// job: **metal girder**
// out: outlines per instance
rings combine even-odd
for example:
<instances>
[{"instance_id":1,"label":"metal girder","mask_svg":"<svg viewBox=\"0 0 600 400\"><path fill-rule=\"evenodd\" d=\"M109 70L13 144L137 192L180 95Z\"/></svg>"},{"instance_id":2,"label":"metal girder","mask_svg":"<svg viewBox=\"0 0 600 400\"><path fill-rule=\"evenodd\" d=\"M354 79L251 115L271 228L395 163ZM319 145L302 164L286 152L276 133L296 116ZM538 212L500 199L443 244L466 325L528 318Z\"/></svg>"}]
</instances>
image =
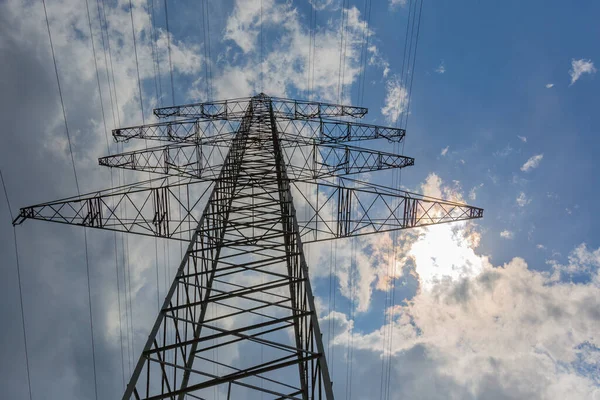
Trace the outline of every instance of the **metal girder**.
<instances>
[{"instance_id":1,"label":"metal girder","mask_svg":"<svg viewBox=\"0 0 600 400\"><path fill-rule=\"evenodd\" d=\"M200 218L200 206L209 189L208 184L193 178L182 178L169 184L166 177L124 187L22 208L14 224L18 224L27 219L35 219L182 240L188 240L190 232ZM353 184L345 187L345 179L340 177L342 184L336 185L326 181L315 182L308 179L299 181L314 187L312 197L292 179L287 178L306 202L309 210L308 218L299 220L300 232L304 242L311 242L377 233L480 218L483 216L483 209L462 203L438 199L407 192ZM247 175L242 178L246 184L256 184L269 169L276 165L269 158L254 166L256 175ZM256 195L255 201L262 201L261 195ZM178 185L183 190L180 196Z\"/></svg>"},{"instance_id":2,"label":"metal girder","mask_svg":"<svg viewBox=\"0 0 600 400\"><path fill-rule=\"evenodd\" d=\"M287 166L287 174L289 178L297 181L323 178L413 166L415 159L395 154L339 144L304 145L298 144L286 148L283 152ZM222 147L216 146L193 144L176 144L163 146L117 154L100 158L98 163L104 166L152 172L173 176L187 177L205 180L211 180L218 179L225 155Z\"/></svg>"},{"instance_id":3,"label":"metal girder","mask_svg":"<svg viewBox=\"0 0 600 400\"><path fill-rule=\"evenodd\" d=\"M309 208L309 218L299 221L301 235L305 243L348 237L359 236L459 221L464 221L483 217L483 209L458 202L444 200L408 192L374 186L357 186L356 182L340 178L340 184L305 182L315 186L315 195L309 196L304 188L293 182L297 193L304 198Z\"/></svg>"},{"instance_id":4,"label":"metal girder","mask_svg":"<svg viewBox=\"0 0 600 400\"><path fill-rule=\"evenodd\" d=\"M21 208L19 214L12 223L16 225L22 223L26 218L117 231L182 240L188 240L201 215L203 205L210 188L209 184L187 178L173 179L160 178L87 194Z\"/></svg>"},{"instance_id":5,"label":"metal girder","mask_svg":"<svg viewBox=\"0 0 600 400\"><path fill-rule=\"evenodd\" d=\"M405 137L405 130L401 129L354 122L322 119L314 120L305 120L277 118L276 123L283 147L293 146L299 143L304 144L313 144L336 143L380 139L399 142ZM183 143L189 143L228 147L231 143L234 133L239 129L239 120L192 119L163 122L152 124L114 129L112 133L116 141L127 141L131 139L147 139Z\"/></svg>"},{"instance_id":6,"label":"metal girder","mask_svg":"<svg viewBox=\"0 0 600 400\"><path fill-rule=\"evenodd\" d=\"M253 98L248 97L246 98L234 99L190 104L158 108L154 109L154 115L159 118L177 117L228 120L239 120L244 116L247 108ZM276 118L285 118L302 119L332 117L346 117L361 118L368 112L368 108L353 106L349 106L319 102L303 101L291 99L271 97L270 100L273 107L273 111Z\"/></svg>"},{"instance_id":7,"label":"metal girder","mask_svg":"<svg viewBox=\"0 0 600 400\"><path fill-rule=\"evenodd\" d=\"M288 178L294 181L316 180L347 175L391 169L398 169L414 165L414 158L386 152L339 144L318 144L306 145L299 143L294 146L285 147L283 154L285 158Z\"/></svg>"},{"instance_id":8,"label":"metal girder","mask_svg":"<svg viewBox=\"0 0 600 400\"><path fill-rule=\"evenodd\" d=\"M226 156L226 151L223 147L195 144L178 144L174 145L167 145L116 154L99 158L99 165L103 166L149 172L172 176L178 176L206 180L218 179L220 171Z\"/></svg>"}]
</instances>

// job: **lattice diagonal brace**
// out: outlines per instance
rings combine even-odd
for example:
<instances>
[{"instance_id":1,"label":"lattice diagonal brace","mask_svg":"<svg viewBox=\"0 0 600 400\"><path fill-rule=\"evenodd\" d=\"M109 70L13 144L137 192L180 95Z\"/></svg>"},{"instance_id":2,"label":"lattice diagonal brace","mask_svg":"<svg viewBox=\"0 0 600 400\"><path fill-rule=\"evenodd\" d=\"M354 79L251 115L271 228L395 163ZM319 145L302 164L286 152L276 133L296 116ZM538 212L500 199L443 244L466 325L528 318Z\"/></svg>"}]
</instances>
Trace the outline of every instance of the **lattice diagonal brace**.
<instances>
[{"instance_id":1,"label":"lattice diagonal brace","mask_svg":"<svg viewBox=\"0 0 600 400\"><path fill-rule=\"evenodd\" d=\"M250 98L155 109L155 116L186 118L112 131L117 140L141 138L175 142L169 145L100 158L101 165L160 173L167 177L22 208L14 223L35 219L190 241L187 250L122 399L213 398L256 399L266 397L281 399L333 399L333 395L302 243L377 233L483 217L483 210L459 202L437 199L353 180L343 175L413 166L413 158L341 144L345 142L381 139L401 141L405 130L329 119L333 117L363 117L367 110L363 108L272 98L263 94ZM291 193L306 201L305 219L298 222ZM307 192L297 184L316 186L316 191Z\"/></svg>"}]
</instances>

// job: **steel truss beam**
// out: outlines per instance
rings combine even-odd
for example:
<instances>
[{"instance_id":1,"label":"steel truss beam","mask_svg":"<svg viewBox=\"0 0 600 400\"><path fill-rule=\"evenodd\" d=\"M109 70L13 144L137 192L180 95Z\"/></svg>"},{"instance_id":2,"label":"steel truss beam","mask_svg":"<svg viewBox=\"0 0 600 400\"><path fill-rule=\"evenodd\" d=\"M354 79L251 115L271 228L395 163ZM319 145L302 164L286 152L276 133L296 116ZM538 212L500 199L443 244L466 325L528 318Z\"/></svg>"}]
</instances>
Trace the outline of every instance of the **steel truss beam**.
<instances>
[{"instance_id":1,"label":"steel truss beam","mask_svg":"<svg viewBox=\"0 0 600 400\"><path fill-rule=\"evenodd\" d=\"M209 187L201 181L190 178L180 178L179 182L169 183L165 178L128 186L124 189L103 191L57 201L22 208L14 224L18 224L27 219L35 219L181 240L188 240L190 231L200 219L200 205L207 194ZM438 199L399 190L382 190L376 187L360 187L340 177L341 186L326 182L301 181L313 187L311 196L292 179L291 184L305 201L309 211L309 217L298 221L302 238L305 243L317 241L370 234L480 218L483 216L483 209L462 203ZM270 159L256 168L256 175L249 174L241 178L248 184L255 184L262 179L262 172L274 167ZM260 202L264 200L260 193L246 196ZM152 187L149 182L162 182L160 186ZM185 189L180 196L178 186ZM200 194L198 198L193 193Z\"/></svg>"},{"instance_id":2,"label":"steel truss beam","mask_svg":"<svg viewBox=\"0 0 600 400\"><path fill-rule=\"evenodd\" d=\"M246 98L190 104L159 108L154 110L154 115L159 118L177 117L228 120L239 120L243 118L249 105L253 98L248 97ZM317 102L304 101L282 98L271 97L270 100L273 107L273 112L276 118L284 118L301 119L331 117L346 117L361 118L368 112L367 108Z\"/></svg>"},{"instance_id":3,"label":"steel truss beam","mask_svg":"<svg viewBox=\"0 0 600 400\"><path fill-rule=\"evenodd\" d=\"M401 168L413 165L415 159L395 154L337 144L305 145L300 144L286 148L284 155L287 166L288 177L293 180L309 180L375 171L394 168ZM173 176L187 177L206 180L218 179L225 155L222 147L196 144L169 145L117 154L100 158L98 163L104 166L152 172Z\"/></svg>"},{"instance_id":4,"label":"steel truss beam","mask_svg":"<svg viewBox=\"0 0 600 400\"><path fill-rule=\"evenodd\" d=\"M458 202L443 200L418 194L376 186L366 187L357 186L355 181L341 178L339 186L329 183L317 183L312 198L308 197L304 187L292 182L297 191L306 201L310 217L306 220L300 221L302 238L305 243L407 229L451 222L464 221L483 217L483 209Z\"/></svg>"},{"instance_id":5,"label":"steel truss beam","mask_svg":"<svg viewBox=\"0 0 600 400\"><path fill-rule=\"evenodd\" d=\"M293 119L277 118L276 123L283 147L293 146L299 143L310 144L336 143L380 139L399 142L405 137L405 130L403 129L346 121L319 119L315 120L307 119ZM191 119L170 121L144 125L114 129L112 133L116 141L127 141L131 139L147 139L183 143L189 143L228 147L239 127L239 120L221 120L215 119Z\"/></svg>"}]
</instances>

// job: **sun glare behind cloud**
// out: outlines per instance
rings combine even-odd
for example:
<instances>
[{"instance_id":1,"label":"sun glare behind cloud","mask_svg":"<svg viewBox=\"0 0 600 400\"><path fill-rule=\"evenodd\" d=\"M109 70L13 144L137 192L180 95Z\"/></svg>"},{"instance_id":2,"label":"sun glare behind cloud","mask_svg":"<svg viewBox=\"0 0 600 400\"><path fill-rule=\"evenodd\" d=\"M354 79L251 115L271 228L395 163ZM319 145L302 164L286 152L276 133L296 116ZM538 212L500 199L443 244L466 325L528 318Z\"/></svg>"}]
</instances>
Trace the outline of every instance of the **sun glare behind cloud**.
<instances>
[{"instance_id":1,"label":"sun glare behind cloud","mask_svg":"<svg viewBox=\"0 0 600 400\"><path fill-rule=\"evenodd\" d=\"M479 242L479 234L469 230L466 223L458 223L454 225L440 225L427 228L418 238L411 248L409 253L414 259L421 289L430 290L436 284L447 280L456 281L461 279L474 277L481 273L489 262L487 257L477 255L474 250Z\"/></svg>"}]
</instances>

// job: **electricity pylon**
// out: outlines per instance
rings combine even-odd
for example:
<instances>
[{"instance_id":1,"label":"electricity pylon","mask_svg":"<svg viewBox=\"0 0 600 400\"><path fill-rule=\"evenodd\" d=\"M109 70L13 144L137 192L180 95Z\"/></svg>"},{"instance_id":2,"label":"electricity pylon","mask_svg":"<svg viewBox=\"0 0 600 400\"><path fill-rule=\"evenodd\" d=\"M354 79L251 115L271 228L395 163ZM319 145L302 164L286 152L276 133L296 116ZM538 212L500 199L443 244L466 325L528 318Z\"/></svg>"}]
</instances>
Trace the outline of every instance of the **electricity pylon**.
<instances>
[{"instance_id":1,"label":"electricity pylon","mask_svg":"<svg viewBox=\"0 0 600 400\"><path fill-rule=\"evenodd\" d=\"M381 139L398 142L404 139L405 130L351 122L348 117L361 118L368 112L366 108L274 98L262 94L248 98L154 109L154 114L163 122L113 130L117 142L137 138L171 142L170 144L99 158L100 165L157 173L163 177L102 191L22 208L14 224L36 219L187 241L187 248L122 399L215 399L217 391L228 399L274 398L279 399L333 399L333 392L302 243L306 243L383 232L483 217L483 210L466 204L427 197L349 178L352 174L411 166L415 160L401 155L361 148L342 143ZM296 210L291 193L304 200L304 219Z\"/></svg>"}]
</instances>

